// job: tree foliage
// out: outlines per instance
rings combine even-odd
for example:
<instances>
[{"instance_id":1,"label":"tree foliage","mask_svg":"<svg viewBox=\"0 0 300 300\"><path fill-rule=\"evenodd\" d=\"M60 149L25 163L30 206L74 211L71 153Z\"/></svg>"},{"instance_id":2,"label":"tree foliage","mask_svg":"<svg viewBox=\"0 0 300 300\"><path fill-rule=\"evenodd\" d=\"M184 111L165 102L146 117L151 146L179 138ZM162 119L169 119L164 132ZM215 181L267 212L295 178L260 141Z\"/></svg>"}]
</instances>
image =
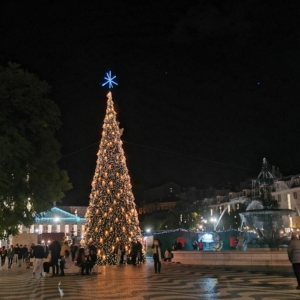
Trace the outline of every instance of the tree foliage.
<instances>
[{"instance_id":1,"label":"tree foliage","mask_svg":"<svg viewBox=\"0 0 300 300\"><path fill-rule=\"evenodd\" d=\"M45 81L41 81L37 76L21 69L19 65L9 62L7 67L0 67L0 235L5 237L10 234L16 234L18 225L22 224L28 226L32 224L34 219L34 214L49 209L54 201L59 202L64 196L64 192L72 187L66 171L60 170L58 163L60 156L60 146L54 135L61 124L59 109L55 103L49 99L50 87Z\"/></svg>"}]
</instances>

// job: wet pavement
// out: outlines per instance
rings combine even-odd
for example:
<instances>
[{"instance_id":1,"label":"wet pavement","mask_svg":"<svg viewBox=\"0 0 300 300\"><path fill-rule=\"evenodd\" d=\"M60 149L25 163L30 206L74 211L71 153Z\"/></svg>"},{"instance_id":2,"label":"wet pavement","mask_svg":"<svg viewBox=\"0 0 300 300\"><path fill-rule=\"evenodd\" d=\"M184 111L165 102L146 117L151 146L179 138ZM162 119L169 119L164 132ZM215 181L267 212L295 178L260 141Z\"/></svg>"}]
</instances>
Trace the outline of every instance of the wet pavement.
<instances>
[{"instance_id":1,"label":"wet pavement","mask_svg":"<svg viewBox=\"0 0 300 300\"><path fill-rule=\"evenodd\" d=\"M205 300L230 299L257 300L261 299L268 300L285 299L300 299L300 290L296 290L296 282L291 267L245 267L241 266L235 267L214 267L185 265L170 263L163 263L161 273L155 275L152 260L138 267L130 265L121 267L113 266L99 267L101 274L85 276L69 274L63 277L44 277L40 278L32 277L32 269L27 269L23 266L19 268L14 265L12 269L3 268L0 272L0 300L12 299L16 300L35 299L70 299L74 300L121 299L165 300L170 299L201 299Z\"/></svg>"}]
</instances>

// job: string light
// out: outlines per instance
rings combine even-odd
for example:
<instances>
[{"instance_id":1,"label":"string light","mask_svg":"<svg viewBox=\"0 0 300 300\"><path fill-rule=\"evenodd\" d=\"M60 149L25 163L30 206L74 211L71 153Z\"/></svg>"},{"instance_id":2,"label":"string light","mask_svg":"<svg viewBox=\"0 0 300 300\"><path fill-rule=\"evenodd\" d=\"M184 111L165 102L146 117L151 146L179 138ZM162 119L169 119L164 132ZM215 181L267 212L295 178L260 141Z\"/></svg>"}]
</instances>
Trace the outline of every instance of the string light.
<instances>
[{"instance_id":1,"label":"string light","mask_svg":"<svg viewBox=\"0 0 300 300\"><path fill-rule=\"evenodd\" d=\"M124 153L120 136L122 132L116 120L116 115L112 98L110 92L108 96L106 113L103 125L102 137L97 155L96 168L92 184L92 190L90 196L89 212L86 216L86 226L85 241L88 242L92 241L98 249L98 253L97 264L101 265L106 264L116 264L116 257L113 253L117 242L122 241L127 252L132 241L141 238L141 232L139 225L135 203L127 167Z\"/></svg>"}]
</instances>

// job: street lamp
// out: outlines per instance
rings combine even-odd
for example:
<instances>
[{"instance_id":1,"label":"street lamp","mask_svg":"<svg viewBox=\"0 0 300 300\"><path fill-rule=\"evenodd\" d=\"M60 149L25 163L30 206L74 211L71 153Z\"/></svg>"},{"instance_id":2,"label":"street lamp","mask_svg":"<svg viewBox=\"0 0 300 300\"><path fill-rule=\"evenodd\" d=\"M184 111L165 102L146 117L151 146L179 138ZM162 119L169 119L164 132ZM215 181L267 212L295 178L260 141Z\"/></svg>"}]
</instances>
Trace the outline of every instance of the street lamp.
<instances>
[{"instance_id":1,"label":"street lamp","mask_svg":"<svg viewBox=\"0 0 300 300\"><path fill-rule=\"evenodd\" d=\"M211 223L213 223L214 230L216 230L216 225L217 219L216 218L212 218L210 219Z\"/></svg>"},{"instance_id":2,"label":"street lamp","mask_svg":"<svg viewBox=\"0 0 300 300\"><path fill-rule=\"evenodd\" d=\"M74 229L72 226L71 235L72 243L75 244L75 238L74 233Z\"/></svg>"}]
</instances>

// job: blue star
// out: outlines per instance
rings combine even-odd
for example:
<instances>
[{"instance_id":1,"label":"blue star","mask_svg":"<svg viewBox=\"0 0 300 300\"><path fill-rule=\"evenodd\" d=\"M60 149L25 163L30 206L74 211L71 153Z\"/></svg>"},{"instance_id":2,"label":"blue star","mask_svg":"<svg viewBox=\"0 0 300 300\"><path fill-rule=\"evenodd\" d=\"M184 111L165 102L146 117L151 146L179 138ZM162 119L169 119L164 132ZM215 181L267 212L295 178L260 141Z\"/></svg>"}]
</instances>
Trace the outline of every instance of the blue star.
<instances>
[{"instance_id":1,"label":"blue star","mask_svg":"<svg viewBox=\"0 0 300 300\"><path fill-rule=\"evenodd\" d=\"M117 83L113 81L116 77L116 76L111 77L111 72L110 70L107 74L106 72L106 77L103 78L107 81L103 83L102 86L106 85L107 83L109 87L109 88L113 88L113 84L118 85Z\"/></svg>"}]
</instances>

